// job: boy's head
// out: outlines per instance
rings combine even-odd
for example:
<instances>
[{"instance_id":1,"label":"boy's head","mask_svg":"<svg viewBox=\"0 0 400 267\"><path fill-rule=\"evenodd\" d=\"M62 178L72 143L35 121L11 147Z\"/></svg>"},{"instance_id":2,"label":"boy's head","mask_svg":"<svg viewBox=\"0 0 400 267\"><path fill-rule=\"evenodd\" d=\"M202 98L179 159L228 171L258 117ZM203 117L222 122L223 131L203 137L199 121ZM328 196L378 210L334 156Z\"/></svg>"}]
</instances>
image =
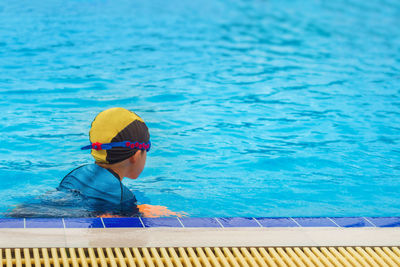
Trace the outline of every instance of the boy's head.
<instances>
[{"instance_id":1,"label":"boy's head","mask_svg":"<svg viewBox=\"0 0 400 267\"><path fill-rule=\"evenodd\" d=\"M150 137L148 129L143 120L137 115L135 113L123 108L110 108L99 113L93 120L89 134L92 149L91 153L98 164L112 164L124 161L134 155L138 150L148 150L150 147Z\"/></svg>"}]
</instances>

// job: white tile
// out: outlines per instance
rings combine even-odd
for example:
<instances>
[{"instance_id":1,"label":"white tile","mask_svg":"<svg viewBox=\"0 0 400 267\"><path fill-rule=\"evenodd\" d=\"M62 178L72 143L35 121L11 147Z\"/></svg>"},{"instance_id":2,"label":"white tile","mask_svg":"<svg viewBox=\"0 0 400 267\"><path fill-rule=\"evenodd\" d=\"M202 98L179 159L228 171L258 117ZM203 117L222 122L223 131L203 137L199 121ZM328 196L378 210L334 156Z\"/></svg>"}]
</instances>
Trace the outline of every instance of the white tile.
<instances>
[{"instance_id":1,"label":"white tile","mask_svg":"<svg viewBox=\"0 0 400 267\"><path fill-rule=\"evenodd\" d=\"M5 228L0 230L0 247L60 247L64 247L66 244L64 229L48 229L38 228L22 229Z\"/></svg>"},{"instance_id":2,"label":"white tile","mask_svg":"<svg viewBox=\"0 0 400 267\"><path fill-rule=\"evenodd\" d=\"M176 228L117 228L107 229L95 228L87 229L83 228L59 229L0 229L0 247L127 247L162 247L171 246L175 247L186 246L303 246L400 246L400 228L327 228L321 227L311 228L302 228Z\"/></svg>"}]
</instances>

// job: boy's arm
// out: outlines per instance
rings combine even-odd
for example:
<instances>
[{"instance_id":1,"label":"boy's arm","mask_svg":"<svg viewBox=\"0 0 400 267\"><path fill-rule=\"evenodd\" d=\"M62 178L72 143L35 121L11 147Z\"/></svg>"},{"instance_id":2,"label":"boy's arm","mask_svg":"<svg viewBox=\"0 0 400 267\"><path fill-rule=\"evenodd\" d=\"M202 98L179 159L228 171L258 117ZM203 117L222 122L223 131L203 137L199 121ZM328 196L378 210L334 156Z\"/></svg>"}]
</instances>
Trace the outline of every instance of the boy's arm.
<instances>
[{"instance_id":1,"label":"boy's arm","mask_svg":"<svg viewBox=\"0 0 400 267\"><path fill-rule=\"evenodd\" d=\"M188 216L188 214L184 212L174 212L170 210L166 207L157 205L141 204L142 205L137 205L137 207L143 218L144 217L150 218L163 217L172 217L174 216L179 217L183 217ZM123 216L106 213L99 216L98 217L108 218L115 217L125 217Z\"/></svg>"},{"instance_id":2,"label":"boy's arm","mask_svg":"<svg viewBox=\"0 0 400 267\"><path fill-rule=\"evenodd\" d=\"M189 215L184 212L174 212L170 210L166 207L164 206L154 205L144 204L140 204L142 205L137 205L137 206L144 217L148 217L152 218L157 217L167 217L172 216L183 217Z\"/></svg>"}]
</instances>

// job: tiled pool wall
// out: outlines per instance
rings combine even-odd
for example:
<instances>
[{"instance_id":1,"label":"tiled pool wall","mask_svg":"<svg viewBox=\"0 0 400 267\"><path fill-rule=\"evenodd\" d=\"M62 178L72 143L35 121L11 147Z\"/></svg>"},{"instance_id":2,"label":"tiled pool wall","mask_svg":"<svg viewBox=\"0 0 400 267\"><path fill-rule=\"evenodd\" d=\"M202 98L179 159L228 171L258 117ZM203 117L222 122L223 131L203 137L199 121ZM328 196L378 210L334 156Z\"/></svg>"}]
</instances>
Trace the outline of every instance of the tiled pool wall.
<instances>
[{"instance_id":1,"label":"tiled pool wall","mask_svg":"<svg viewBox=\"0 0 400 267\"><path fill-rule=\"evenodd\" d=\"M175 227L175 228L198 227L224 228L235 227L269 228L274 227L345 227L400 227L400 217L283 217L279 218L275 217L257 217L251 218L241 217L219 218L168 217L154 218L127 217L125 218L0 218L0 228L125 228Z\"/></svg>"}]
</instances>

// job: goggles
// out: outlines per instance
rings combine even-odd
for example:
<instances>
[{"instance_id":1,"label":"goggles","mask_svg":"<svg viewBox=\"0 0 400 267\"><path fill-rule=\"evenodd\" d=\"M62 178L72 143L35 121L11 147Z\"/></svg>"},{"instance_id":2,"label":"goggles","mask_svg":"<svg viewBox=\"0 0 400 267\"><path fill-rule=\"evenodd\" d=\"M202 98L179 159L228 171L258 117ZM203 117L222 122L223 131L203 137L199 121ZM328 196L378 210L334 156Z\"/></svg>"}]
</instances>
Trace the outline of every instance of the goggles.
<instances>
[{"instance_id":1,"label":"goggles","mask_svg":"<svg viewBox=\"0 0 400 267\"><path fill-rule=\"evenodd\" d=\"M127 141L123 141L121 142L117 142L107 143L103 144L98 142L92 143L90 143L92 144L87 146L81 147L81 150L91 149L98 150L108 150L113 148L114 147L121 147L135 149L150 151L151 144L150 140L148 143L143 143Z\"/></svg>"}]
</instances>

